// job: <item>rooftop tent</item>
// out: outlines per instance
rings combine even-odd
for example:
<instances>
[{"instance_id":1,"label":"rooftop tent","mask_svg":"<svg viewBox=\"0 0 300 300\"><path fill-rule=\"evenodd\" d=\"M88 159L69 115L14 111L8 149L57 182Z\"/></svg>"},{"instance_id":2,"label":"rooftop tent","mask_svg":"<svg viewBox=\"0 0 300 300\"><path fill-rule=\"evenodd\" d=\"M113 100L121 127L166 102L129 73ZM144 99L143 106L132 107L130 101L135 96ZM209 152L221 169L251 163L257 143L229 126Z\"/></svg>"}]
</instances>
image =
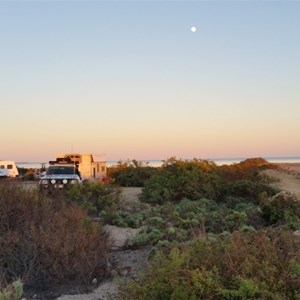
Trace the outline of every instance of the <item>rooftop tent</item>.
<instances>
[{"instance_id":1,"label":"rooftop tent","mask_svg":"<svg viewBox=\"0 0 300 300\"><path fill-rule=\"evenodd\" d=\"M82 155L78 154L66 154L65 153L64 158L70 159L71 162L76 162L81 163L82 159Z\"/></svg>"}]
</instances>

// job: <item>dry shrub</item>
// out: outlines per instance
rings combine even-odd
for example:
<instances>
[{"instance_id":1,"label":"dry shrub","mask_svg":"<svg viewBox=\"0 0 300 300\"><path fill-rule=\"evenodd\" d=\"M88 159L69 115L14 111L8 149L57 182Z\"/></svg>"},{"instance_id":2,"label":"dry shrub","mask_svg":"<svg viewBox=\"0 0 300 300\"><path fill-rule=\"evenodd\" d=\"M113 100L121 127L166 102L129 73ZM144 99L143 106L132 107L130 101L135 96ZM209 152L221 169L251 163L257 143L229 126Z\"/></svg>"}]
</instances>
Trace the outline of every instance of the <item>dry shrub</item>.
<instances>
[{"instance_id":1,"label":"dry shrub","mask_svg":"<svg viewBox=\"0 0 300 300\"><path fill-rule=\"evenodd\" d=\"M20 277L30 286L46 287L54 283L61 283L73 281L87 282L94 276L104 275L106 261L105 257L108 245L108 239L102 232L101 226L88 219L84 210L74 204L66 204L63 198L52 199L40 194L36 191L31 191L19 188L14 185L0 184L0 272L8 282L16 278Z\"/></svg>"}]
</instances>

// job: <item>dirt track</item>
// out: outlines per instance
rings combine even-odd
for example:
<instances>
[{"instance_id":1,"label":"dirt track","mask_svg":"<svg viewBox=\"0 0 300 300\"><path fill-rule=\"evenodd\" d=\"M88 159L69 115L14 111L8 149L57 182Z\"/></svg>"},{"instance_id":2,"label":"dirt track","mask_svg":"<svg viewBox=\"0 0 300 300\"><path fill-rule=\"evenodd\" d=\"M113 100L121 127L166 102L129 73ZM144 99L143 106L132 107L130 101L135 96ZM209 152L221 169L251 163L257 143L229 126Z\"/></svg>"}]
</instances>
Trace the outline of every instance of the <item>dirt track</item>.
<instances>
[{"instance_id":1,"label":"dirt track","mask_svg":"<svg viewBox=\"0 0 300 300\"><path fill-rule=\"evenodd\" d=\"M282 190L288 191L295 194L300 201L300 164L281 164L279 165L280 169L270 169L263 172L268 175L277 179L279 181L272 183L272 186L276 187Z\"/></svg>"}]
</instances>

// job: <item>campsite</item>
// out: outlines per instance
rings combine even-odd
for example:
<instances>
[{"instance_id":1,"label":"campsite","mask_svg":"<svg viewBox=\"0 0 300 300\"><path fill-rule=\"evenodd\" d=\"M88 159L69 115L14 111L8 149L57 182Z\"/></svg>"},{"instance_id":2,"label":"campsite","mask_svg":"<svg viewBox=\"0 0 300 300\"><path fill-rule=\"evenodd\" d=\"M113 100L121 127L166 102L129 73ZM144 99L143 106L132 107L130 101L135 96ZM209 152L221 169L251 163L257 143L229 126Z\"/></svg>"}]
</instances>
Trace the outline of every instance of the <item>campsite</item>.
<instances>
[{"instance_id":1,"label":"campsite","mask_svg":"<svg viewBox=\"0 0 300 300\"><path fill-rule=\"evenodd\" d=\"M217 246L228 247L233 273L224 274L229 282L223 282L215 273L213 283L219 286L209 291L206 281L201 281L201 288L187 289L194 279L187 276L182 285L169 286L167 299L181 293L190 297L215 297L216 290L224 300L230 295L262 297L265 293L296 300L299 289L298 265L299 261L299 186L299 166L275 165L258 158L246 160L238 164L220 167L207 160L178 160L170 157L161 168L153 168L134 161L126 166L121 163L108 170L109 182L87 181L82 185L74 185L68 190L60 190L50 195L39 195L36 181L12 180L8 186L0 183L2 204L6 202L5 213L10 219L4 218L1 226L2 230L9 224L15 238L3 235L10 252L2 252L2 261L7 260L7 266L2 265L2 271L13 281L16 271L23 280L24 297L39 299L111 299L132 299L147 298L162 292L166 284L171 284L170 277L164 285L160 276L171 276L176 283L181 272L212 272L225 272L223 262L209 261L210 257L224 255ZM195 251L199 242L207 253L196 256L194 264L187 263L186 259L191 259L190 251ZM260 274L255 271L261 259L269 261ZM286 276L280 287L270 286L272 280L280 280L281 276ZM249 249L249 240L262 244L264 248ZM278 247L278 243L290 254L285 257ZM244 254L237 260L235 252L242 249ZM252 271L244 269L250 258ZM14 200L15 206L7 201L8 194ZM21 218L11 218L16 209ZM174 264L179 265L170 274L168 270ZM274 268L271 279L268 269L272 264ZM208 259L206 263L200 262L203 255ZM133 187L142 181L143 177L143 187ZM19 241L24 245L16 252ZM44 230L36 230L34 226L42 226ZM280 262L280 266L274 263L273 258ZM26 243L21 236L27 237ZM25 265L32 265L29 270ZM200 263L204 269L199 269ZM249 285L245 291L245 284ZM30 249L35 249L33 254Z\"/></svg>"}]
</instances>

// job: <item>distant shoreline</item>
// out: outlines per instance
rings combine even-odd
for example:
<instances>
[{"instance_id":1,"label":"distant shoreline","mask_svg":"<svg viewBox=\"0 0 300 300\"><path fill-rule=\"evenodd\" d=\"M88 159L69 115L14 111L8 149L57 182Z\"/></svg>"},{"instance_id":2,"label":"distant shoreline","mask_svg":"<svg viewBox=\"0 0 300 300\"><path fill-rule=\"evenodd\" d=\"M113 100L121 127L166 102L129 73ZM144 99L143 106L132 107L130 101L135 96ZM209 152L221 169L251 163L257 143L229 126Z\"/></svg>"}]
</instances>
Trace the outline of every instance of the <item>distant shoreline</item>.
<instances>
[{"instance_id":1,"label":"distant shoreline","mask_svg":"<svg viewBox=\"0 0 300 300\"><path fill-rule=\"evenodd\" d=\"M291 166L295 164L300 164L300 157L270 157L268 158L263 158L265 159L269 162L271 163L283 165L287 165ZM248 158L220 158L212 159L202 158L205 160L209 160L214 162L218 165L229 165L241 162ZM48 166L48 163L42 162L16 162L17 167L22 168L41 168L42 164ZM136 160L138 161L153 167L157 167L161 166L166 159L161 159L163 160ZM125 160L107 160L107 166L110 167L114 165L117 165L119 161L126 162L130 162L133 160L131 159L127 159Z\"/></svg>"}]
</instances>

